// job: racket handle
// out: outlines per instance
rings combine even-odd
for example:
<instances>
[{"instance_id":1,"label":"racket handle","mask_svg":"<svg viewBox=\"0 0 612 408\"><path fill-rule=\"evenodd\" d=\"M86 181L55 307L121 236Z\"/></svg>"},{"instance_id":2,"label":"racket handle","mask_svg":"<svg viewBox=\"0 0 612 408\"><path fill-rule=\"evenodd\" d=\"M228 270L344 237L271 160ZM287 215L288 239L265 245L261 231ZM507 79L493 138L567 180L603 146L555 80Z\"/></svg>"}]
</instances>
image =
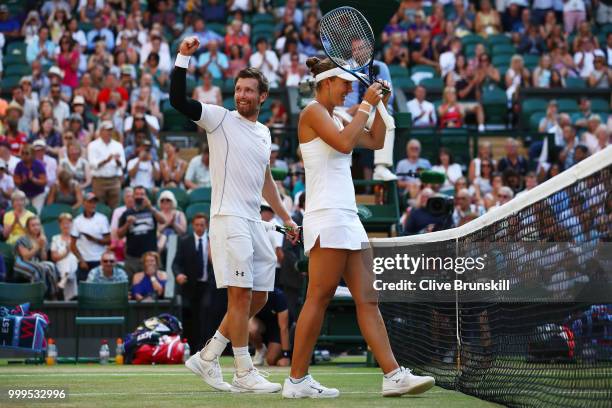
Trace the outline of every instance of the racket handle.
<instances>
[{"instance_id":1,"label":"racket handle","mask_svg":"<svg viewBox=\"0 0 612 408\"><path fill-rule=\"evenodd\" d=\"M377 104L377 109L384 123L387 130L391 130L395 129L394 119L390 116L387 110L382 101Z\"/></svg>"}]
</instances>

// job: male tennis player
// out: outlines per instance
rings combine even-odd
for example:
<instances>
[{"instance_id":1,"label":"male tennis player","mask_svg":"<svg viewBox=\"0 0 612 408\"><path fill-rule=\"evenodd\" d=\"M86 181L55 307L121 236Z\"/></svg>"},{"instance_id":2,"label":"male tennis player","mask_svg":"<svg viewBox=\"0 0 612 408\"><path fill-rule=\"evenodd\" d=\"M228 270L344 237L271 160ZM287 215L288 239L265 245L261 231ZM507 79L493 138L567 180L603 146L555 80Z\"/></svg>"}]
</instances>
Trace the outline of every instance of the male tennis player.
<instances>
[{"instance_id":1,"label":"male tennis player","mask_svg":"<svg viewBox=\"0 0 612 408\"><path fill-rule=\"evenodd\" d=\"M382 392L384 396L423 393L435 384L434 378L414 376L409 370L399 366L392 352L384 323L372 292L373 274L363 262L366 255L362 246L368 242L368 237L358 217L350 167L352 150L358 145L371 149L383 148L386 129L380 114L376 113L370 130L365 129L371 111L381 100L386 104L390 95L383 97L381 84L375 83L367 89L355 115L347 126L343 127L341 120L333 114L335 107L343 105L346 96L351 90L355 77L338 68L328 59L322 61L314 57L306 61L316 82L316 99L302 111L298 126L298 134L306 175L306 210L303 223L304 249L309 258L309 280L306 301L298 318L290 377L285 380L282 395L287 398L331 398L339 396L339 390L322 386L307 373L312 352L319 334L326 309L342 277L346 282L355 302L358 321L363 336L370 347L384 374Z\"/></svg>"},{"instance_id":2,"label":"male tennis player","mask_svg":"<svg viewBox=\"0 0 612 408\"><path fill-rule=\"evenodd\" d=\"M234 95L237 111L229 111L222 107L202 103L186 97L186 71L190 58L200 45L196 36L182 40L171 77L170 101L173 107L206 130L208 137L212 191L210 234L212 258L217 288L228 288L228 311L217 331L202 350L194 355L186 362L186 366L213 388L224 391L265 393L280 391L282 385L269 382L254 367L248 351L248 320L266 304L267 292L274 289L276 256L260 220L260 204L263 196L288 227L297 228L282 203L269 167L271 137L268 128L257 121L261 105L268 95L268 82L261 72L252 68L246 68L237 75ZM231 339L236 371L231 385L223 381L218 359ZM186 282L194 286L198 282ZM208 279L204 273L202 280Z\"/></svg>"}]
</instances>

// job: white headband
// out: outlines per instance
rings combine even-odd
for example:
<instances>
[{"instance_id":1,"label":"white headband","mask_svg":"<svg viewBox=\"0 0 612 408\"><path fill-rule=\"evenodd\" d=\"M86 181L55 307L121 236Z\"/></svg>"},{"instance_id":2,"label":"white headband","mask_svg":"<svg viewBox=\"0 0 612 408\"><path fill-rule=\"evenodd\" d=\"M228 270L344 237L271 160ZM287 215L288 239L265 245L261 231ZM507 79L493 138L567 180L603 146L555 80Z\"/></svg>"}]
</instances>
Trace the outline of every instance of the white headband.
<instances>
[{"instance_id":1,"label":"white headband","mask_svg":"<svg viewBox=\"0 0 612 408\"><path fill-rule=\"evenodd\" d=\"M318 83L325 79L332 77L340 77L345 80L350 81L355 81L356 79L354 76L340 68L341 67L337 67L330 70L325 71L315 76L315 83ZM347 70L350 66L346 66Z\"/></svg>"}]
</instances>

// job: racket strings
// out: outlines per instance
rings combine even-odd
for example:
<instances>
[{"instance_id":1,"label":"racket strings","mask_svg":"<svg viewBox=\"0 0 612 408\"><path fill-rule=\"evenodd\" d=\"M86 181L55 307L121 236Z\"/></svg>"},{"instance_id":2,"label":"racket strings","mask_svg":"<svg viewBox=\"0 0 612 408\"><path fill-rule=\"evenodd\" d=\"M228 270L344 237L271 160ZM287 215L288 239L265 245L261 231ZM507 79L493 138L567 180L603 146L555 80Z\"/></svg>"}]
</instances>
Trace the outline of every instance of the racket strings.
<instances>
[{"instance_id":1,"label":"racket strings","mask_svg":"<svg viewBox=\"0 0 612 408\"><path fill-rule=\"evenodd\" d=\"M336 64L343 65L349 65L349 69L355 71L359 70L369 64L374 52L374 37L370 26L366 19L357 10L349 8L340 8L327 13L322 19L320 25L320 29L322 44L330 57Z\"/></svg>"}]
</instances>

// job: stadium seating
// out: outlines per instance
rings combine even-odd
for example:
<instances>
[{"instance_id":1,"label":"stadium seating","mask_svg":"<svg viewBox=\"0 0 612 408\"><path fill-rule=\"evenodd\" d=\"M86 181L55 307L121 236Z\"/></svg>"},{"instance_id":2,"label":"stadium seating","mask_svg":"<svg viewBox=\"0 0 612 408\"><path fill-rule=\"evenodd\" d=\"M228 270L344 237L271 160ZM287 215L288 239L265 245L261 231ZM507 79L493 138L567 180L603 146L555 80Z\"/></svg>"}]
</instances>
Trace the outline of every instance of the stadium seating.
<instances>
[{"instance_id":1,"label":"stadium seating","mask_svg":"<svg viewBox=\"0 0 612 408\"><path fill-rule=\"evenodd\" d=\"M40 216L41 221L43 224L50 221L56 220L59 216L59 215L63 213L67 213L72 214L73 212L72 208L68 205L64 204L55 204L45 205L42 209Z\"/></svg>"},{"instance_id":2,"label":"stadium seating","mask_svg":"<svg viewBox=\"0 0 612 408\"><path fill-rule=\"evenodd\" d=\"M0 305L11 308L22 304L29 303L30 305L30 310L35 310L40 309L43 305L43 301L45 290L44 282L28 283L10 283L0 282Z\"/></svg>"},{"instance_id":3,"label":"stadium seating","mask_svg":"<svg viewBox=\"0 0 612 408\"><path fill-rule=\"evenodd\" d=\"M198 188L193 190L189 193L189 204L200 203L211 203L211 188L207 187Z\"/></svg>"},{"instance_id":4,"label":"stadium seating","mask_svg":"<svg viewBox=\"0 0 612 408\"><path fill-rule=\"evenodd\" d=\"M203 213L209 215L210 215L210 203L200 202L198 203L190 204L186 209L185 211L186 217L189 223L190 223L194 215L198 213Z\"/></svg>"}]
</instances>

